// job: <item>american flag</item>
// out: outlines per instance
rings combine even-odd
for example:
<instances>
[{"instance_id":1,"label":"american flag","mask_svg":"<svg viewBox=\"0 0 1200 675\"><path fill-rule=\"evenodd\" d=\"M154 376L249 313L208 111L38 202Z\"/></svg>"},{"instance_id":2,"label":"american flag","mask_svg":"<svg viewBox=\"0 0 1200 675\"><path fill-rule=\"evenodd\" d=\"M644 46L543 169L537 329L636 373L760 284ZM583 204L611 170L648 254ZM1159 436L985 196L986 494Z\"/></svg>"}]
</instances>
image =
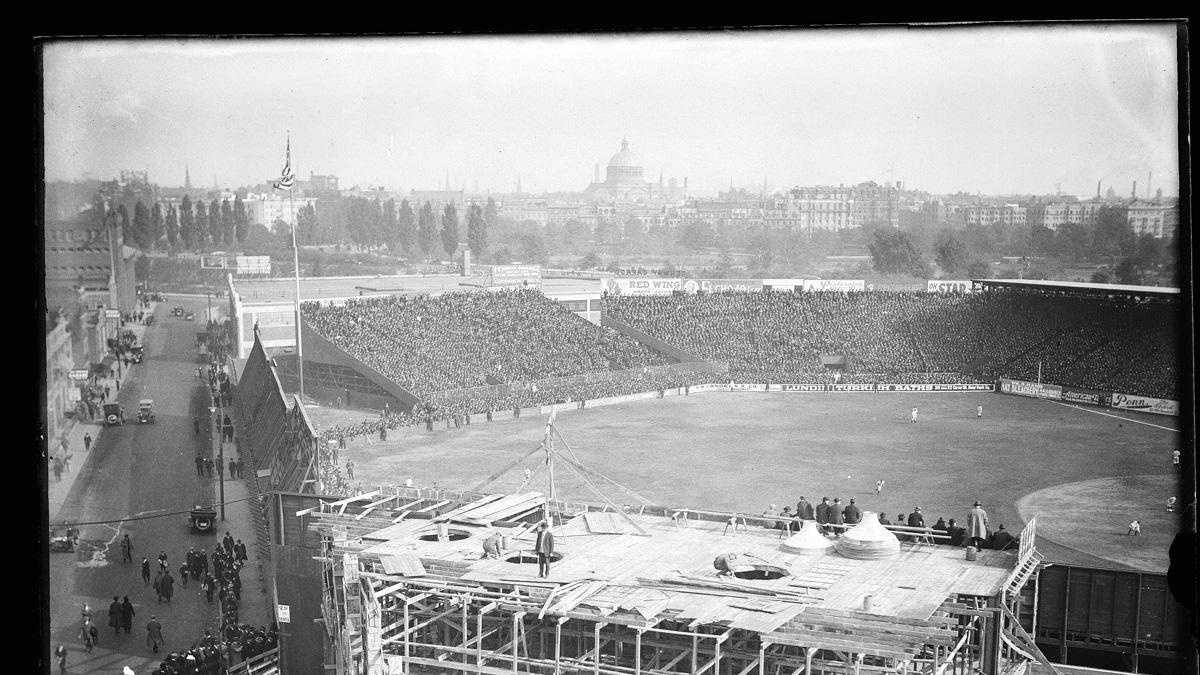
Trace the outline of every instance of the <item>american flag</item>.
<instances>
[{"instance_id":1,"label":"american flag","mask_svg":"<svg viewBox=\"0 0 1200 675\"><path fill-rule=\"evenodd\" d=\"M285 163L279 180L273 183L273 188L281 190L291 190L295 182L295 177L291 169L290 154L290 135L287 140L286 154Z\"/></svg>"}]
</instances>

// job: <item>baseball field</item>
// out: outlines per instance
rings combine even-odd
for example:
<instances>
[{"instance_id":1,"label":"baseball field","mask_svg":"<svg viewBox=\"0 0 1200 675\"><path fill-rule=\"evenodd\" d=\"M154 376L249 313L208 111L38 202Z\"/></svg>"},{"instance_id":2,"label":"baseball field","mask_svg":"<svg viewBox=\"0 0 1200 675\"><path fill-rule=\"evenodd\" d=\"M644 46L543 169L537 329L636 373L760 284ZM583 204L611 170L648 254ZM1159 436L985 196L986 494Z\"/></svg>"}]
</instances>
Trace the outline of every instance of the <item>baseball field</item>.
<instances>
[{"instance_id":1,"label":"baseball field","mask_svg":"<svg viewBox=\"0 0 1200 675\"><path fill-rule=\"evenodd\" d=\"M929 525L939 517L964 520L974 500L982 501L994 527L1002 524L1015 535L1032 516L1038 515L1039 548L1054 561L1164 572L1176 515L1166 512L1165 500L1174 493L1175 476L1169 453L1180 444L1175 418L1095 409L992 393L804 393L710 392L559 413L555 424L563 438L555 447L655 504L757 514L771 505L794 505L801 495L816 503L821 497L854 499L861 508L895 516L920 506ZM547 417L527 413L520 420L481 422L459 429L393 435L388 441L364 437L349 442L345 457L355 462L356 481L364 487L412 480L417 484L469 489L541 442ZM494 490L549 490L543 453L537 453L490 485ZM600 500L583 479L559 461L554 481L561 497L589 501ZM634 496L600 481L601 492L616 503L638 504ZM1143 524L1141 537L1126 536L1128 522L1136 518ZM918 423L909 421L912 407L919 408ZM885 482L879 495L874 488L879 479Z\"/></svg>"}]
</instances>

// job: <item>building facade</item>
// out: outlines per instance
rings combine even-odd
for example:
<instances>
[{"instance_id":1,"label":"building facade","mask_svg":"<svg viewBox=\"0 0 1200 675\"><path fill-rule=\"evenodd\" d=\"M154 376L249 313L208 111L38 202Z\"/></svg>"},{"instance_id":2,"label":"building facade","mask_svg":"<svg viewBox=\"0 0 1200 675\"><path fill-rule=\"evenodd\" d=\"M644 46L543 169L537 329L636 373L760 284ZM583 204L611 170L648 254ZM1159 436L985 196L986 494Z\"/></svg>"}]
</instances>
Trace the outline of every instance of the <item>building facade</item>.
<instances>
[{"instance_id":1,"label":"building facade","mask_svg":"<svg viewBox=\"0 0 1200 675\"><path fill-rule=\"evenodd\" d=\"M71 383L69 375L75 361L71 336L67 328L67 323L60 312L52 312L47 315L46 324L46 422L47 426L46 435L48 439L57 438L67 419L66 414L74 409L75 402L71 400L71 391L79 391Z\"/></svg>"}]
</instances>

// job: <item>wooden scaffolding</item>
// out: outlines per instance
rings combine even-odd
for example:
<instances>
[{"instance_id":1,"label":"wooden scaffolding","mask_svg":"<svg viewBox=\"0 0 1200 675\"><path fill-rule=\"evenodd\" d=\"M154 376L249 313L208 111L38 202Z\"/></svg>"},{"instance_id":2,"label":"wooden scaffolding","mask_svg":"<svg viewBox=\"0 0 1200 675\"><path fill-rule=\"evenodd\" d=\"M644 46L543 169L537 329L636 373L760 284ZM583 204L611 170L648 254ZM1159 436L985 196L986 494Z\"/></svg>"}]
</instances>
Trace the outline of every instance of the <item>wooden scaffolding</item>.
<instances>
[{"instance_id":1,"label":"wooden scaffolding","mask_svg":"<svg viewBox=\"0 0 1200 675\"><path fill-rule=\"evenodd\" d=\"M609 505L552 503L551 516L561 558L552 563L549 578L538 578L531 553L533 529L545 516L546 499L539 494L492 495L401 488L358 495L309 510L311 526L323 536L323 622L327 630L326 669L345 674L436 672L641 674L646 673L841 675L880 673L939 675L1019 675L1034 661L1054 671L1018 620L1022 588L1037 576L1041 560L1034 547L1034 522L1023 532L1019 552L980 551L976 560L967 560L963 549L919 541L904 542L900 554L885 560L853 560L834 553L798 554L782 550L773 519L712 512L706 517L679 518L678 511L615 513ZM751 565L747 574L718 575L712 564L713 552L735 552ZM483 553L487 537L502 543L499 558Z\"/></svg>"}]
</instances>

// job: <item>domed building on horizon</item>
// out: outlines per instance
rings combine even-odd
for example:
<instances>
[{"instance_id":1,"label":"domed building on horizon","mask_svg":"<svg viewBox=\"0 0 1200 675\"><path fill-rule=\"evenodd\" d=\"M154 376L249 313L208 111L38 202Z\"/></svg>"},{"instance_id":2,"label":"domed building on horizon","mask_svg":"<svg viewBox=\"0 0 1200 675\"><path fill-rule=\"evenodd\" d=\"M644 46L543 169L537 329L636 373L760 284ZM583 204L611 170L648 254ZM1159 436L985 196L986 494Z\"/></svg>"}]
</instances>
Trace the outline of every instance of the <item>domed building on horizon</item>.
<instances>
[{"instance_id":1,"label":"domed building on horizon","mask_svg":"<svg viewBox=\"0 0 1200 675\"><path fill-rule=\"evenodd\" d=\"M596 165L594 180L583 193L588 201L610 203L616 205L623 204L682 201L686 193L686 177L681 188L674 177L665 186L661 174L658 183L647 182L644 177L644 168L640 156L631 149L627 139L622 139L620 149L612 156L607 165L605 179L601 182L599 164Z\"/></svg>"}]
</instances>

